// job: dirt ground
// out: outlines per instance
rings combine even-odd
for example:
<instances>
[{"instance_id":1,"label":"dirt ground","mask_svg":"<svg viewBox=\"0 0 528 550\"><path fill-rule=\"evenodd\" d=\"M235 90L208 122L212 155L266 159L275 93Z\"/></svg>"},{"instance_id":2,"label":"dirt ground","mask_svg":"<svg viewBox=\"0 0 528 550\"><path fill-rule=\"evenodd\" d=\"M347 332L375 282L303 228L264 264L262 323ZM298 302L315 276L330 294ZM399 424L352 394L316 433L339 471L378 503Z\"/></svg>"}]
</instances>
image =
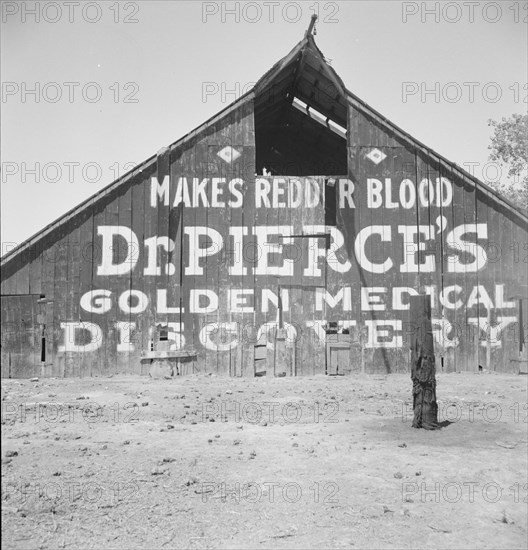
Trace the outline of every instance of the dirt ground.
<instances>
[{"instance_id":1,"label":"dirt ground","mask_svg":"<svg viewBox=\"0 0 528 550\"><path fill-rule=\"evenodd\" d=\"M409 375L291 378L230 379L204 375L166 380L132 377L88 379L4 380L2 386L2 524L5 549L70 548L74 549L273 548L521 549L527 547L527 376L484 374L439 374L437 390L443 429L433 432L411 428L411 384Z\"/></svg>"}]
</instances>

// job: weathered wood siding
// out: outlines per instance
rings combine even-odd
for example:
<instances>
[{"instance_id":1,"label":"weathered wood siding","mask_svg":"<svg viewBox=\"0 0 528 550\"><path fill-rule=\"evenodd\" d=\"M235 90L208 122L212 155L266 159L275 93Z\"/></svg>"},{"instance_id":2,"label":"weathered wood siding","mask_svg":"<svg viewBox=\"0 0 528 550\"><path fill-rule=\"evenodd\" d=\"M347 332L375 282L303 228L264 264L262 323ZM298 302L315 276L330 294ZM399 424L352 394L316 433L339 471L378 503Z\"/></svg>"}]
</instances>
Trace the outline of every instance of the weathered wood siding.
<instances>
[{"instance_id":1,"label":"weathered wood siding","mask_svg":"<svg viewBox=\"0 0 528 550\"><path fill-rule=\"evenodd\" d=\"M247 101L184 141L160 153L155 161L147 162L125 182L107 189L86 204L82 210L71 215L3 266L1 288L4 303L2 319L8 321L2 333L3 353L17 354L19 366L10 372L18 376L95 376L122 372L141 373L140 353L148 350L157 326L167 326L175 347L196 350L199 355L198 368L228 373L235 359L229 351L233 323L246 321L247 315L229 313L228 290L231 286L228 228L250 223L252 213L244 211L237 195L250 197L253 189L255 164L253 102ZM34 353L23 355L20 351L21 342L30 337L16 334L26 332L20 300L12 295L42 294L48 302L45 308L48 353L46 361L35 366ZM168 181L170 200L167 204L152 199L153 178L156 186ZM213 353L200 343L208 333L210 340L218 339L222 353ZM236 158L223 160L216 154L227 147L235 150ZM218 202L216 207L187 207L188 201ZM208 238L217 236L226 237L225 249L214 250L215 243ZM207 261L197 258L197 246L210 249ZM175 196L180 178L185 178L180 203ZM208 179L202 195L193 196L193 192L204 179ZM218 306L207 308L207 295L218 298ZM230 181L235 187L234 195L229 189ZM231 322L216 327L220 320ZM234 280L233 286L246 284ZM193 308L205 313L191 313Z\"/></svg>"},{"instance_id":2,"label":"weathered wood siding","mask_svg":"<svg viewBox=\"0 0 528 550\"><path fill-rule=\"evenodd\" d=\"M280 353L291 362L289 373L308 375L325 372L327 357L339 355L340 372L396 372L408 370L410 333L409 294L431 292L437 364L446 371L478 369L490 357L492 370L509 372L518 369L520 331L518 302L510 298L528 291L528 239L526 222L452 167L351 102L349 107L348 174L304 177L255 177L255 149L253 103L250 97L196 133L160 153L120 184L110 187L5 263L2 272L2 313L9 330L2 333L2 358L11 352L9 370L2 368L2 376L97 376L122 372L141 373L140 354L151 349L157 327L166 327L175 349L196 350L198 370L238 376L254 375L255 344L267 345L267 356ZM286 348L273 348L279 319L277 301L281 287ZM329 351L332 340L349 341L348 364L342 367L344 351ZM44 321L46 337L44 362L34 332ZM14 337L12 332L25 331L24 317L32 318L33 339ZM43 295L47 303L39 306L40 318L35 324L35 298ZM325 333L329 323L349 336ZM325 238L312 235L330 234L330 250L325 250ZM485 341L490 320L492 341Z\"/></svg>"},{"instance_id":3,"label":"weathered wood siding","mask_svg":"<svg viewBox=\"0 0 528 550\"><path fill-rule=\"evenodd\" d=\"M365 112L359 103L351 101L349 112L349 175L355 186L355 210L339 210L349 256L355 259L349 283L355 286L359 277L364 295L353 310L353 316L362 326L379 327L379 332L366 330L369 343L362 353L373 371L390 372L408 370L410 332L413 320L409 318L409 293L431 293L433 325L438 368L447 371L476 370L480 367L512 373L518 369L520 332L528 328L519 325L519 302L512 296L524 296L524 308L528 303L528 227L521 217L457 169L387 124L374 114ZM369 226L368 240L353 254L358 232Z\"/></svg>"}]
</instances>

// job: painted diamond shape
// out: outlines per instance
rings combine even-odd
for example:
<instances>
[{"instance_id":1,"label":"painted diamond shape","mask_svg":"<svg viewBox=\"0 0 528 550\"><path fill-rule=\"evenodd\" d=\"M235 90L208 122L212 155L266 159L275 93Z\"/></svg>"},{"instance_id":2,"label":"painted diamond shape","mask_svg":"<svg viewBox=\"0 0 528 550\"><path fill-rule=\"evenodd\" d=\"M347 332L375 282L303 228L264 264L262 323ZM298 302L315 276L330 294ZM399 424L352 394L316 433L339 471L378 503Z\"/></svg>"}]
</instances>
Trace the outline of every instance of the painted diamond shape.
<instances>
[{"instance_id":1,"label":"painted diamond shape","mask_svg":"<svg viewBox=\"0 0 528 550\"><path fill-rule=\"evenodd\" d=\"M238 159L241 155L241 153L237 151L237 150L230 146L226 146L220 151L216 154L226 162L230 164Z\"/></svg>"},{"instance_id":2,"label":"painted diamond shape","mask_svg":"<svg viewBox=\"0 0 528 550\"><path fill-rule=\"evenodd\" d=\"M373 163L377 165L385 159L387 155L383 153L383 152L376 148L366 155L366 157L370 159Z\"/></svg>"}]
</instances>

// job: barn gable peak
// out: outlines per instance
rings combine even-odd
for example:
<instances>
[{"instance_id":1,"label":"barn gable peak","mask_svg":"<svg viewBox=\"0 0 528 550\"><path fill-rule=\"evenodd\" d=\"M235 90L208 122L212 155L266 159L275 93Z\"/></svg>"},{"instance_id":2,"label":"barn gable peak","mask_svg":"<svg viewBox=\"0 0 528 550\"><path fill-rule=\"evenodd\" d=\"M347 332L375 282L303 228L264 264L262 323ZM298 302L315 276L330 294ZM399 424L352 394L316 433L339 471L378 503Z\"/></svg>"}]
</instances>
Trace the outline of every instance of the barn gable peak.
<instances>
[{"instance_id":1,"label":"barn gable peak","mask_svg":"<svg viewBox=\"0 0 528 550\"><path fill-rule=\"evenodd\" d=\"M347 172L346 146L348 113L347 93L345 85L317 46L313 34L313 25L316 19L312 19L310 26L303 39L294 48L259 79L254 88L256 164L258 173L266 173L286 175L343 174Z\"/></svg>"}]
</instances>

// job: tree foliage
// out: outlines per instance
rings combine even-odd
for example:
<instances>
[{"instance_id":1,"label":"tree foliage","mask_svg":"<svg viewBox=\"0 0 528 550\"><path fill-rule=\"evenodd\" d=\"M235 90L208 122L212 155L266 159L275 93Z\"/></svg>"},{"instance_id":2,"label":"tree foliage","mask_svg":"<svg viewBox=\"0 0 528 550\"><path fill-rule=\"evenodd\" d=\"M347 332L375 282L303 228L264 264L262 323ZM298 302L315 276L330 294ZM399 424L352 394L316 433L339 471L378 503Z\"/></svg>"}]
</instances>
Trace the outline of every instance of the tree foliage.
<instances>
[{"instance_id":1,"label":"tree foliage","mask_svg":"<svg viewBox=\"0 0 528 550\"><path fill-rule=\"evenodd\" d=\"M507 170L506 175L502 177L500 181L491 183L496 190L522 209L528 212L528 115L514 114L507 118L503 117L501 121L488 120L488 125L493 127L494 132L491 138L491 144L488 148L491 152L489 157L491 161L497 162L502 168Z\"/></svg>"}]
</instances>

